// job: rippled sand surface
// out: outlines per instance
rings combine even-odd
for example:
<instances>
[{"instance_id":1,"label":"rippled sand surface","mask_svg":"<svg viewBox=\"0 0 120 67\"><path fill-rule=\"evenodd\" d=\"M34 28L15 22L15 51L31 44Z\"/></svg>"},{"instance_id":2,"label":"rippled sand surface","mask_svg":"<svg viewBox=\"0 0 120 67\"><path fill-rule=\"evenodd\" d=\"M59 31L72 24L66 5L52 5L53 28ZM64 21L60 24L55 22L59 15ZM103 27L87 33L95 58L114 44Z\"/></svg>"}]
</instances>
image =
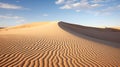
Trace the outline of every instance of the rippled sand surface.
<instances>
[{"instance_id":1,"label":"rippled sand surface","mask_svg":"<svg viewBox=\"0 0 120 67\"><path fill-rule=\"evenodd\" d=\"M84 29L79 26L74 25L66 23L61 22L57 23L45 22L43 23L36 23L28 24L10 28L0 30L0 67L106 67L104 66L111 67L116 67L120 66L120 46L119 48L120 43L119 40L116 41L116 37L118 36L117 40L118 39L120 39L119 37L120 36L118 31L116 32L108 32L110 33L103 31L97 32L98 30L90 28L84 28ZM115 33L117 36L111 34ZM109 39L112 38L114 39Z\"/></svg>"}]
</instances>

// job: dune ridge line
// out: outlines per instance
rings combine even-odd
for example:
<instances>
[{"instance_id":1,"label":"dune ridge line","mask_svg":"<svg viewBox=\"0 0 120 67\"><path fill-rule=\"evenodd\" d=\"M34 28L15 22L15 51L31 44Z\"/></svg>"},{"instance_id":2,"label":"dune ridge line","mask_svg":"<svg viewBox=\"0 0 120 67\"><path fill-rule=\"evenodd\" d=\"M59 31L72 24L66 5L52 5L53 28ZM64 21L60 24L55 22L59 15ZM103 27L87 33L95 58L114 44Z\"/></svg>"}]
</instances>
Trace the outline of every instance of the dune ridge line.
<instances>
[{"instance_id":1,"label":"dune ridge line","mask_svg":"<svg viewBox=\"0 0 120 67\"><path fill-rule=\"evenodd\" d=\"M60 23L40 23L34 24L34 23L26 25L10 28L9 29L0 31L0 67L102 67L107 66L116 67L120 66L120 48L116 48L96 41L92 41L88 39L74 35L75 32L79 34L88 34L84 36L90 37L88 36L92 37L91 38L95 36L90 36L92 30L92 34L97 32L93 31L98 29L92 29L86 28L86 30L81 29L81 27L79 30L79 26L74 25L62 22L58 22ZM112 41L115 42L119 43L119 39L118 41L114 40ZM99 36L94 38L98 39L96 38L101 39ZM112 39L108 40L106 41L111 41ZM101 31L99 32L103 32L105 31ZM101 34L103 33L99 33L99 35ZM105 38L107 37L101 36ZM119 32L115 32L118 33L119 35ZM106 40L107 39L102 39L104 40Z\"/></svg>"}]
</instances>

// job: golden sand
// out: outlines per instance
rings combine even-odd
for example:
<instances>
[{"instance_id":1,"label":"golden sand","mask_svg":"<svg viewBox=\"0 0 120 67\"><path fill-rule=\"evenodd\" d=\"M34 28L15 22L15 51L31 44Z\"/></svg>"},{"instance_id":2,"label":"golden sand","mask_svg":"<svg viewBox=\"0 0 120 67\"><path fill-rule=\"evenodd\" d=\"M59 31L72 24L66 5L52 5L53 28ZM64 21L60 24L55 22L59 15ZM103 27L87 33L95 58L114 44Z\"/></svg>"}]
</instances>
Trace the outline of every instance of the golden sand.
<instances>
[{"instance_id":1,"label":"golden sand","mask_svg":"<svg viewBox=\"0 0 120 67\"><path fill-rule=\"evenodd\" d=\"M116 67L120 66L120 47L117 47L120 45L114 46L117 44L113 43L112 45L112 42L117 42L115 41L110 41L113 39L110 39L110 40L103 37L106 35L104 30L100 32L104 32L104 36L102 37L101 35L99 36L91 34L90 29L86 29L87 31L80 29L79 31L79 26L72 26L68 24L60 23L52 23L46 22L48 23L37 23L27 24L22 26L12 27L13 28L2 29L0 32L0 67L103 67L107 66L110 67ZM96 33L96 32L92 30L92 33ZM116 43L120 44L119 42ZM88 32L89 34L89 35L87 34ZM110 37L111 38L115 36ZM104 40L105 42L105 43L103 42ZM82 32L77 32L80 31Z\"/></svg>"}]
</instances>

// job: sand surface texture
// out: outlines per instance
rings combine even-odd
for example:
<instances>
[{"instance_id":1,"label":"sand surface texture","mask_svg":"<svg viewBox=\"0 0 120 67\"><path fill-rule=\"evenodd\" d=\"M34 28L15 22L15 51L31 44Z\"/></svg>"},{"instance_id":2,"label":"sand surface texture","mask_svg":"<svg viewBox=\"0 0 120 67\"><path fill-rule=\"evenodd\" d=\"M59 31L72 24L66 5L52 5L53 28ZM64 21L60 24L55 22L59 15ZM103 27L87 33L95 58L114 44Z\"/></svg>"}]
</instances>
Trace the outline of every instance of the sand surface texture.
<instances>
[{"instance_id":1,"label":"sand surface texture","mask_svg":"<svg viewBox=\"0 0 120 67\"><path fill-rule=\"evenodd\" d=\"M89 28L85 28L85 30L79 26L68 24L62 22L58 23L53 23L45 22L43 23L36 23L28 24L21 26L13 27L5 29L1 29L0 32L0 67L106 67L104 66L111 67L116 67L120 66L120 44L119 40L116 41L116 38L114 37L118 36L118 38L117 39L120 39L119 37L120 32L118 30L117 32L113 31L109 31L109 33L105 31L100 31L95 29ZM116 34L116 36L111 34ZM100 32L95 32L98 31ZM113 40L112 38L113 36Z\"/></svg>"}]
</instances>

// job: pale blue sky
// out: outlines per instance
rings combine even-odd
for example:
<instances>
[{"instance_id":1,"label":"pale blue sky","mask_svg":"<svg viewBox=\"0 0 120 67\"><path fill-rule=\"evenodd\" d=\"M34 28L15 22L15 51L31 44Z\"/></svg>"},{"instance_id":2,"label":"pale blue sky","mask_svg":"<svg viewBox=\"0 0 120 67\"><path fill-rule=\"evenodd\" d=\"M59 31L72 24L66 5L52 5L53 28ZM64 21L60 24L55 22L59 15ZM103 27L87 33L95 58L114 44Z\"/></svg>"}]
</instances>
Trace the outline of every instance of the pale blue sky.
<instances>
[{"instance_id":1,"label":"pale blue sky","mask_svg":"<svg viewBox=\"0 0 120 67\"><path fill-rule=\"evenodd\" d=\"M120 26L120 0L0 0L0 27L7 26L12 26L22 24L34 22L51 21L63 21L71 23L79 24L79 25L96 26Z\"/></svg>"}]
</instances>

